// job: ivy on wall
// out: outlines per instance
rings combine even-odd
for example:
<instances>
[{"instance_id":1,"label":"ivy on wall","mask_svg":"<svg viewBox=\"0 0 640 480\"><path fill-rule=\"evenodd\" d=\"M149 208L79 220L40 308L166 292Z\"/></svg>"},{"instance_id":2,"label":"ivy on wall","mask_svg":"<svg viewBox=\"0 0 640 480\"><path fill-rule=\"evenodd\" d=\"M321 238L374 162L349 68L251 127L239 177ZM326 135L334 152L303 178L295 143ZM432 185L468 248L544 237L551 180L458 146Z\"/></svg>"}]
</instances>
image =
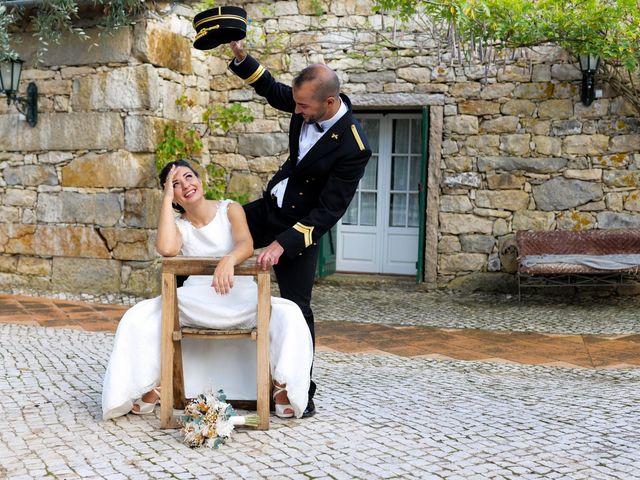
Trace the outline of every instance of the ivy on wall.
<instances>
[{"instance_id":1,"label":"ivy on wall","mask_svg":"<svg viewBox=\"0 0 640 480\"><path fill-rule=\"evenodd\" d=\"M238 103L234 103L228 106L218 105L206 108L201 117L204 127L201 132L196 126L186 126L182 124L175 124L167 125L159 142L156 147L156 167L159 172L169 162L181 159L188 159L196 162L200 167L200 172L205 180L205 197L209 199L218 199L229 198L242 204L250 200L248 195L228 191L227 187L228 181L227 174L222 166L210 163L204 169L196 160L203 148L203 139L215 130L220 131L226 134L238 124L247 124L253 122L254 118L250 109ZM176 105L180 108L194 107L195 103L186 96L182 96L176 100Z\"/></svg>"}]
</instances>

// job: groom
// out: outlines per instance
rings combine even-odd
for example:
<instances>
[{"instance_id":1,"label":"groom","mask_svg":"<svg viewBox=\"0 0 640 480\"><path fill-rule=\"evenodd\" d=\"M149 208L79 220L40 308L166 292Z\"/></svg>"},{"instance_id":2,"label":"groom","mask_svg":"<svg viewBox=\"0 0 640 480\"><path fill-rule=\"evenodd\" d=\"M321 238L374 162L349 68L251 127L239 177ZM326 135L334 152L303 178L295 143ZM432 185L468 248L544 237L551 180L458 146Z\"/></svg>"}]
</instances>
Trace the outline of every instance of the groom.
<instances>
[{"instance_id":1,"label":"groom","mask_svg":"<svg viewBox=\"0 0 640 480\"><path fill-rule=\"evenodd\" d=\"M318 256L317 242L324 233L335 225L345 212L356 190L372 152L360 124L353 117L350 99L340 92L340 82L335 72L325 65L315 64L303 69L290 86L277 82L265 67L245 52L241 42L231 42L230 46L235 58L229 66L232 71L250 85L275 108L292 114L289 127L289 157L270 180L261 198L244 206L255 248L267 247L258 255L257 263L266 268L273 265L281 296L294 302L300 307L310 330L315 348L314 319L310 304ZM314 394L317 386L311 381L309 392L309 402L303 417L315 415Z\"/></svg>"}]
</instances>

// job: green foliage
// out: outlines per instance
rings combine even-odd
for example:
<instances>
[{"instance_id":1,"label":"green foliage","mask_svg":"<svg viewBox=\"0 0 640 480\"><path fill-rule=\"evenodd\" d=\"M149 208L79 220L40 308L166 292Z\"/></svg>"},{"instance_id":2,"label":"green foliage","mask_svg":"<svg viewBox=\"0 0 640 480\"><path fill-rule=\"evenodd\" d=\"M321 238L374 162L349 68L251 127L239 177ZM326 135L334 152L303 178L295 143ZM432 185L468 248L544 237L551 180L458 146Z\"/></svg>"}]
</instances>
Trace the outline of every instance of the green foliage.
<instances>
[{"instance_id":1,"label":"green foliage","mask_svg":"<svg viewBox=\"0 0 640 480\"><path fill-rule=\"evenodd\" d=\"M16 19L15 15L8 13L5 6L0 5L0 60L17 57L17 53L11 48L8 28Z\"/></svg>"},{"instance_id":2,"label":"green foliage","mask_svg":"<svg viewBox=\"0 0 640 480\"><path fill-rule=\"evenodd\" d=\"M205 125L205 129L202 134L194 127L186 127L182 125L170 125L166 126L160 141L156 147L156 156L155 165L159 173L167 163L181 159L187 159L192 160L201 153L203 146L203 138L214 129L220 129L226 134L238 123L251 123L254 119L250 109L240 104L236 103L229 106L218 105L206 109L202 116L202 121ZM247 194L237 194L226 191L227 179L225 170L221 166L211 163L203 170L205 195L206 199L219 199L228 198L245 204L249 198ZM182 95L176 101L176 105L181 108L193 107L196 103L186 95Z\"/></svg>"},{"instance_id":3,"label":"green foliage","mask_svg":"<svg viewBox=\"0 0 640 480\"><path fill-rule=\"evenodd\" d=\"M216 105L212 108L207 108L203 114L203 122L211 129L220 129L226 133L235 125L239 123L247 124L253 122L254 119L252 111L247 107L239 103L235 103L230 106L220 105L221 104Z\"/></svg>"},{"instance_id":4,"label":"green foliage","mask_svg":"<svg viewBox=\"0 0 640 480\"><path fill-rule=\"evenodd\" d=\"M22 19L32 22L33 34L38 40L38 47L35 60L40 61L51 43L59 43L63 34L68 32L85 39L90 39L83 28L75 26L74 22L78 20L79 0L49 0L42 2L37 2L36 8L25 10L18 8L13 8L9 11L3 6L0 12L0 58L17 55L12 47L9 33L9 26ZM94 0L94 5L100 8L102 13L98 26L109 32L121 27L132 23L148 8L147 3L139 0L118 0L114 1Z\"/></svg>"},{"instance_id":5,"label":"green foliage","mask_svg":"<svg viewBox=\"0 0 640 480\"><path fill-rule=\"evenodd\" d=\"M436 41L440 40L451 52L451 61L478 61L489 64L505 57L504 52L513 49L525 49L547 44L555 44L562 47L576 58L582 54L591 53L601 56L601 72L607 81L640 110L640 87L633 84L633 75L638 73L640 62L640 8L637 0L376 0L374 10L398 20L406 27L418 24L423 26Z\"/></svg>"},{"instance_id":6,"label":"green foliage","mask_svg":"<svg viewBox=\"0 0 640 480\"><path fill-rule=\"evenodd\" d=\"M319 0L311 0L310 5L314 15L318 16L322 16L326 13L322 5Z\"/></svg>"}]
</instances>

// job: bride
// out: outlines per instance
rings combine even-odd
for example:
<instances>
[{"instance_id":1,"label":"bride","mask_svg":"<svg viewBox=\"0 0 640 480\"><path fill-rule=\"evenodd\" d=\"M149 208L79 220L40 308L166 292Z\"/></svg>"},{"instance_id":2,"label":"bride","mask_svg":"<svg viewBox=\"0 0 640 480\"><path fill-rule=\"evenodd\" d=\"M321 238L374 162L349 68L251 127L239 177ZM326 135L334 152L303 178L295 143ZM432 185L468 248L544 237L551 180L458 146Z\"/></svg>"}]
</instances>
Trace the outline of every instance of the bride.
<instances>
[{"instance_id":1,"label":"bride","mask_svg":"<svg viewBox=\"0 0 640 480\"><path fill-rule=\"evenodd\" d=\"M202 182L197 173L187 161L179 160L165 166L159 176L164 189L157 234L156 249L163 256L177 255L222 257L212 276L190 276L178 291L178 304L180 324L189 327L235 329L255 327L256 322L257 287L252 277L234 276L234 267L253 255L253 244L242 206L229 200L214 201L205 199ZM139 414L152 414L159 399L161 308L161 298L157 297L136 304L126 312L119 323L103 384L102 399L103 419L110 419L130 413ZM307 403L310 371L313 357L311 335L299 307L292 302L278 297L271 297L270 354L276 416L301 418ZM186 394L193 397L209 387L214 379L223 378L231 363L247 361L239 341L224 342L226 349L207 341L187 338L182 342ZM176 218L174 208L181 214ZM228 381L234 383L232 374Z\"/></svg>"}]
</instances>

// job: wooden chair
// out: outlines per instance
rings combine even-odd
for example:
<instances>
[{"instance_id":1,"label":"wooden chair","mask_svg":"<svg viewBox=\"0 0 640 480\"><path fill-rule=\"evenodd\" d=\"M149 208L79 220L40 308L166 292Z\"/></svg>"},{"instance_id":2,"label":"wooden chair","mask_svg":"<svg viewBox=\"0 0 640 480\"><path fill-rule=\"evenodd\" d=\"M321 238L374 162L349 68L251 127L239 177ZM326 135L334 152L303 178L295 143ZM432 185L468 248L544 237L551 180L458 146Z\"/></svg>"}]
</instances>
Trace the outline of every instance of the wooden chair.
<instances>
[{"instance_id":1,"label":"wooden chair","mask_svg":"<svg viewBox=\"0 0 640 480\"><path fill-rule=\"evenodd\" d=\"M260 269L253 258L235 267L235 275L253 275L257 277L258 292L257 299L257 327L249 330L234 330L200 329L181 327L178 318L176 275L212 275L219 259L208 257L187 257L179 256L162 258L162 321L161 344L161 391L160 428L176 428L180 426L173 412L173 408L184 409L186 404L182 360L181 339L186 336L221 340L250 338L256 342L257 354L257 366L256 373L257 393L256 404L260 422L257 429L269 430L270 396L269 339L270 301L270 271Z\"/></svg>"}]
</instances>

